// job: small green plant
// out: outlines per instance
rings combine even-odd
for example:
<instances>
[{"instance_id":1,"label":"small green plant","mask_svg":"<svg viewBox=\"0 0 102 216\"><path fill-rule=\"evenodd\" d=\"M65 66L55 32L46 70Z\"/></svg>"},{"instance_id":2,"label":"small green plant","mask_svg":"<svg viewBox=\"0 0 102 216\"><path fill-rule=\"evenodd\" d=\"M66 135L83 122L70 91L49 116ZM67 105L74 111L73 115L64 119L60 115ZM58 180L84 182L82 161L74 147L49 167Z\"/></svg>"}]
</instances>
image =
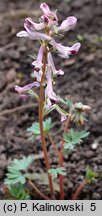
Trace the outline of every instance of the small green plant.
<instances>
[{"instance_id":1,"label":"small green plant","mask_svg":"<svg viewBox=\"0 0 102 216\"><path fill-rule=\"evenodd\" d=\"M37 57L34 56L32 64L34 69L33 75L34 81L31 83L22 87L16 85L15 89L19 94L20 96L28 98L31 97L37 100L38 104L38 122L33 123L27 130L27 134L29 139L34 142L37 137L40 137L39 141L42 146L45 162L45 166L46 172L37 173L37 172L31 173L29 169L30 166L34 161L37 158L33 156L24 157L18 160L14 159L8 169L7 177L5 183L8 187L11 195L18 199L30 199L29 194L26 188L28 183L33 189L41 198L46 199L56 199L56 190L59 194L61 199L65 199L64 188L64 176L67 175L67 170L64 166L64 153L68 154L70 150L74 148L77 144L81 144L85 138L89 135L89 131L81 130L81 126L86 122L85 114L92 109L87 105L85 105L80 102L74 103L68 98L63 99L53 91L55 81L64 75L64 71L61 69L56 69L53 58L52 54L54 52L63 59L67 59L71 56L77 54L79 50L81 45L79 42L70 47L64 46L60 43L56 42L58 36L63 33L63 34L71 29L75 29L74 28L77 22L77 18L73 16L68 17L62 22L59 27L58 22L57 11L53 12L46 3L41 3L40 7L43 13L40 19L40 23L36 23L30 18L26 18L24 24L24 30L17 34L18 37L23 37L28 38L32 40L38 40L40 45ZM52 121L50 117L48 119L47 116L54 111L59 113L61 121L61 126L63 123L63 132L61 140L59 143L55 143L53 136L51 132L55 125ZM56 166L51 163L50 162L46 143L50 143L52 145L56 155L58 159L58 163ZM46 196L47 189L44 194L39 188L40 184L48 186L45 188L50 190L50 197ZM83 37L81 35L77 35L78 40L83 42ZM91 178L92 172L87 172L87 178Z\"/></svg>"},{"instance_id":2,"label":"small green plant","mask_svg":"<svg viewBox=\"0 0 102 216\"><path fill-rule=\"evenodd\" d=\"M86 173L86 182L90 183L96 180L97 177L98 179L98 173L97 173L88 167L87 166Z\"/></svg>"},{"instance_id":3,"label":"small green plant","mask_svg":"<svg viewBox=\"0 0 102 216\"><path fill-rule=\"evenodd\" d=\"M13 185L8 187L10 196L12 199L23 200L30 200L30 198L31 200L30 195L26 188L24 184L19 183L15 185L14 183L14 185L12 184Z\"/></svg>"},{"instance_id":4,"label":"small green plant","mask_svg":"<svg viewBox=\"0 0 102 216\"><path fill-rule=\"evenodd\" d=\"M78 199L79 196L82 191L86 185L91 183L95 181L97 179L98 175L98 173L94 172L91 168L87 167L86 170L86 175L84 180L79 186L76 190L72 197L73 201L74 200Z\"/></svg>"}]
</instances>

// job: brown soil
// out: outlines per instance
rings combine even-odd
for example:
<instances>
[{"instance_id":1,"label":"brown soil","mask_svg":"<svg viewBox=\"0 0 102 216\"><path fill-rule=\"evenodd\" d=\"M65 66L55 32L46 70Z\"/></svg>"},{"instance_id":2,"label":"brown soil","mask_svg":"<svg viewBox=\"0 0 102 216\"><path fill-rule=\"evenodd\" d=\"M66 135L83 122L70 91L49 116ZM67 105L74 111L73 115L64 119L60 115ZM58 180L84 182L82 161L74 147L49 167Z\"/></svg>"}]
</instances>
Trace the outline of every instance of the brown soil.
<instances>
[{"instance_id":1,"label":"brown soil","mask_svg":"<svg viewBox=\"0 0 102 216\"><path fill-rule=\"evenodd\" d=\"M83 180L85 176L85 170L88 165L95 171L99 173L98 179L92 184L85 187L80 195L79 199L102 199L102 98L102 87L101 83L102 73L102 53L101 49L102 41L101 33L102 27L102 0L71 0L69 4L67 0L63 1L59 0L52 1L45 1L53 8L57 8L59 13L60 21L71 15L75 15L78 19L77 27L73 32L67 33L64 39L61 39L64 45L70 44L76 40L76 35L79 34L83 35L82 47L78 55L67 60L63 61L55 55L55 60L59 67L59 63L65 72L63 79L56 80L57 84L56 92L62 96L71 96L72 99L77 102L82 101L83 103L91 106L92 110L88 117L88 122L86 127L91 133L91 134L87 141L80 146L77 146L69 155L65 157L65 166L67 169L67 178L65 178L65 189L66 199L71 199L71 195ZM15 36L17 32L22 29L24 18L30 16L36 20L37 20L40 14L39 6L41 1L25 0L4 0L0 2L0 133L0 193L0 200L4 196L3 191L5 174L7 170L7 167L13 158L19 158L24 155L33 154L39 154L42 152L41 143L37 141L33 144L27 140L26 130L28 126L30 126L33 121L37 120L37 104L30 99L25 101L21 100L14 91L15 84L20 83L22 85L31 81L31 73L33 69L31 66L31 60L28 54L35 54L38 48L38 43L23 39L20 39ZM61 137L59 124L60 120L56 112L53 115L53 120L57 120L55 131L53 131L53 135L55 135L57 141ZM45 169L44 163L44 159L39 159L34 165L34 170L39 171L37 170ZM57 160L53 150L49 143L48 144L49 156L51 156L51 163L57 163ZM23 106L21 109L12 110L19 106ZM92 148L94 143L96 143L96 149Z\"/></svg>"}]
</instances>

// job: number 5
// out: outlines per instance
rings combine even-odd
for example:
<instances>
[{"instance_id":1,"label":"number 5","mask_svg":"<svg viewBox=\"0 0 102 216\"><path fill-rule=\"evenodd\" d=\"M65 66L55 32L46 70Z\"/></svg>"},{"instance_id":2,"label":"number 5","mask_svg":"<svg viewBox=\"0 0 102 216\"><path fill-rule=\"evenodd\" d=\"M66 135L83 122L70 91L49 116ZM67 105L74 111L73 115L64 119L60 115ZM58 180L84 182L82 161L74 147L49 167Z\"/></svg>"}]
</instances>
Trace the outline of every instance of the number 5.
<instances>
[{"instance_id":1,"label":"number 5","mask_svg":"<svg viewBox=\"0 0 102 216\"><path fill-rule=\"evenodd\" d=\"M90 211L91 209L91 211L95 211L96 209L96 203L91 203Z\"/></svg>"}]
</instances>

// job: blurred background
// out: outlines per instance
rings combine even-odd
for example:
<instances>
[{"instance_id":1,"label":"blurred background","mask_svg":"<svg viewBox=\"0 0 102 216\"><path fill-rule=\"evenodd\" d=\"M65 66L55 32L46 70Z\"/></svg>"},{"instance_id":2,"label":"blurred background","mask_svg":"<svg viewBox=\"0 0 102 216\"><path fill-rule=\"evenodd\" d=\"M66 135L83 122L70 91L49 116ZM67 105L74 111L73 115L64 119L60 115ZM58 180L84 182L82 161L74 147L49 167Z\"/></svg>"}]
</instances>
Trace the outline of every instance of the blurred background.
<instances>
[{"instance_id":1,"label":"blurred background","mask_svg":"<svg viewBox=\"0 0 102 216\"><path fill-rule=\"evenodd\" d=\"M75 148L65 159L66 168L68 169L68 179L65 179L66 198L68 193L70 198L73 188L75 189L84 178L86 167L90 165L93 170L99 173L99 177L95 183L85 188L80 196L80 199L102 199L102 186L101 188L102 180L102 0L44 0L53 10L58 9L59 24L67 17L72 15L78 17L78 22L74 31L67 32L63 38L59 38L63 45L69 46L78 41L82 44L80 51L77 56L73 56L68 60L63 60L55 54L54 59L58 68L62 68L65 72L64 77L56 80L56 92L62 96L70 96L74 102L82 102L92 107L92 111L87 116L88 121L85 128L91 132L90 136L84 144ZM30 126L33 121L37 120L37 103L31 99L23 100L15 93L14 86L17 84L22 86L32 81L31 75L33 71L31 64L32 60L29 55L36 55L39 46L38 42L22 38L21 39L16 37L16 33L23 29L23 25L25 17L32 17L35 22L38 21L41 12L39 6L42 1L38 0L0 0L0 155L0 196L2 197L3 182L7 166L13 158L20 158L21 156L33 153L37 154L42 153L41 144L37 142L33 144L28 141L26 131L27 127ZM58 141L61 134L60 119L57 113L53 113L53 120L57 119L56 128L53 133ZM44 161L40 160L35 163L35 170L43 169ZM51 149L51 156L53 163L57 163L56 158L54 155L53 149L48 144L48 150Z\"/></svg>"}]
</instances>

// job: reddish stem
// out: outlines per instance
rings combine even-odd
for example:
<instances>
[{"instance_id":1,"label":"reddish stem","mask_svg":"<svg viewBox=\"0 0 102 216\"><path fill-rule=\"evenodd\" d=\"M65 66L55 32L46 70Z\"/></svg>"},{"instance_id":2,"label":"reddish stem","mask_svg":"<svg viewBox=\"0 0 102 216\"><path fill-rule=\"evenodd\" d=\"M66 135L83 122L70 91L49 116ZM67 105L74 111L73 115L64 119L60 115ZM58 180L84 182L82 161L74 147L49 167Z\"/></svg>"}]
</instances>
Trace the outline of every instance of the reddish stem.
<instances>
[{"instance_id":1,"label":"reddish stem","mask_svg":"<svg viewBox=\"0 0 102 216\"><path fill-rule=\"evenodd\" d=\"M48 135L49 140L52 145L58 156L59 158L60 156L60 152L57 147L57 146L54 141L50 134L48 132L47 136Z\"/></svg>"},{"instance_id":2,"label":"reddish stem","mask_svg":"<svg viewBox=\"0 0 102 216\"><path fill-rule=\"evenodd\" d=\"M87 182L85 181L83 182L82 182L76 190L72 197L72 200L77 200L77 199L79 196L81 192L85 186Z\"/></svg>"},{"instance_id":3,"label":"reddish stem","mask_svg":"<svg viewBox=\"0 0 102 216\"><path fill-rule=\"evenodd\" d=\"M44 154L45 161L47 173L48 175L49 185L52 198L54 198L54 193L53 186L52 177L48 172L48 171L50 168L50 166L47 152L45 138L44 134L43 121L43 112L44 96L44 85L43 87L44 81L46 68L47 60L47 49L45 45L43 60L43 73L42 78L40 84L40 88L39 103L39 119L40 129L42 144L42 146Z\"/></svg>"},{"instance_id":4,"label":"reddish stem","mask_svg":"<svg viewBox=\"0 0 102 216\"><path fill-rule=\"evenodd\" d=\"M46 200L49 200L49 197L48 197L41 192L31 180L29 180L29 183L38 194L39 196Z\"/></svg>"},{"instance_id":5,"label":"reddish stem","mask_svg":"<svg viewBox=\"0 0 102 216\"><path fill-rule=\"evenodd\" d=\"M63 186L64 182L64 177L61 175L59 175L60 187L60 199L63 200L64 200L64 190ZM63 165L64 158L63 158L64 144L64 139L62 139L61 146L60 157L60 161L59 166L62 167ZM64 129L64 133L66 133L68 129L69 124L71 119L71 113L69 113L68 117L65 123Z\"/></svg>"}]
</instances>

